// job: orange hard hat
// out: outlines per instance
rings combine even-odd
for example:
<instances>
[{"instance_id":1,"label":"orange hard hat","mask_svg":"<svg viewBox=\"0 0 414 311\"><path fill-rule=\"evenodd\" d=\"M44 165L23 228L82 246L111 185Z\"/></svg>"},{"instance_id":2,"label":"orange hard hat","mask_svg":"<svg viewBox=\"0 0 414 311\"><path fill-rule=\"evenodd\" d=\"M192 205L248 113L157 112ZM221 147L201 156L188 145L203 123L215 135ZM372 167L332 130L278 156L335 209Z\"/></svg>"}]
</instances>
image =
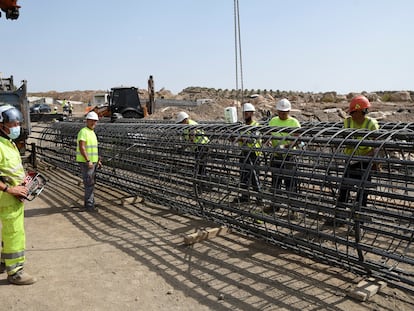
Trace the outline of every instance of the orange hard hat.
<instances>
[{"instance_id":1,"label":"orange hard hat","mask_svg":"<svg viewBox=\"0 0 414 311\"><path fill-rule=\"evenodd\" d=\"M360 110L358 111L364 110L371 107L371 105L367 97L366 97L362 95L358 95L360 96L355 96L351 101L349 107L349 113L356 111Z\"/></svg>"}]
</instances>

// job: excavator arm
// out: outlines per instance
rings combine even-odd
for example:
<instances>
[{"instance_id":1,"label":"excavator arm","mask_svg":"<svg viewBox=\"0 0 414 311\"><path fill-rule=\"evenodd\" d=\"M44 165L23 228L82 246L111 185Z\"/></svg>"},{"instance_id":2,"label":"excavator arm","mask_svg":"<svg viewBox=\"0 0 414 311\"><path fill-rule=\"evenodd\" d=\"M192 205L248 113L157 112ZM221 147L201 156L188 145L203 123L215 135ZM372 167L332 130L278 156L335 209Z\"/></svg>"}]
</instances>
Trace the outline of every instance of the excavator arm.
<instances>
[{"instance_id":1,"label":"excavator arm","mask_svg":"<svg viewBox=\"0 0 414 311\"><path fill-rule=\"evenodd\" d=\"M19 16L19 11L20 7L21 6L17 5L17 0L0 0L0 8L5 14L6 12L6 19L10 19L14 20L18 18ZM0 11L0 15L1 17L1 13Z\"/></svg>"}]
</instances>

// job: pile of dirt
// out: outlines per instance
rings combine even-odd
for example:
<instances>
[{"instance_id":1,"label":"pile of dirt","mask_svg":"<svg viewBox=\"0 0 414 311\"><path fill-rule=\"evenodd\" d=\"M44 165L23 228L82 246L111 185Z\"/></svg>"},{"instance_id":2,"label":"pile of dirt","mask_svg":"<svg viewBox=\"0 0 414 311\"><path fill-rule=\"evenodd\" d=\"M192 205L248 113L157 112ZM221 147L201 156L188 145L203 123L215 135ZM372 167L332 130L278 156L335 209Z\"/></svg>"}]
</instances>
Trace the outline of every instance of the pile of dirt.
<instances>
[{"instance_id":1,"label":"pile of dirt","mask_svg":"<svg viewBox=\"0 0 414 311\"><path fill-rule=\"evenodd\" d=\"M234 106L238 108L239 118L241 118L240 102L252 102L256 108L256 119L265 119L276 113L275 106L277 101L284 97L290 100L293 108L291 114L300 121L331 122L337 122L346 117L349 100L358 93L351 93L343 95L334 92L314 93L256 90L246 90L242 96L239 91L196 87L188 87L176 95L169 91L164 89L155 92L155 99L174 99L194 101L198 99L210 99L205 103L198 105L182 107L178 106L156 107L153 115L149 116L149 119L160 120L174 120L178 112L183 110L189 113L192 119L200 121L207 121L224 120L224 108ZM362 93L369 98L372 104L372 116L381 121L392 122L414 122L414 105L412 92L392 91L388 92ZM86 104L79 110L84 111L94 94L105 92L101 90L88 90L84 91L31 93L31 96L51 97L57 100L66 99L72 101L80 101ZM148 92L140 88L139 93L143 102L147 102ZM236 99L244 97L242 101Z\"/></svg>"}]
</instances>

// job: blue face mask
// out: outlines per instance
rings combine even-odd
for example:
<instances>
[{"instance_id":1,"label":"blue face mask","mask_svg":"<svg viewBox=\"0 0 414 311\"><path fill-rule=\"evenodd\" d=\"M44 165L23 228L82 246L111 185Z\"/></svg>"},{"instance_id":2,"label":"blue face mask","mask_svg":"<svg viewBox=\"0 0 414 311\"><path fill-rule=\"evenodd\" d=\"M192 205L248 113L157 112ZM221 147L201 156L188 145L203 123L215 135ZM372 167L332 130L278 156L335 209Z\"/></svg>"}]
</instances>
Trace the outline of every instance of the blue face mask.
<instances>
[{"instance_id":1,"label":"blue face mask","mask_svg":"<svg viewBox=\"0 0 414 311\"><path fill-rule=\"evenodd\" d=\"M20 126L15 126L17 127L13 127L9 128L10 133L8 135L9 138L13 140L19 137L20 136L21 128Z\"/></svg>"}]
</instances>

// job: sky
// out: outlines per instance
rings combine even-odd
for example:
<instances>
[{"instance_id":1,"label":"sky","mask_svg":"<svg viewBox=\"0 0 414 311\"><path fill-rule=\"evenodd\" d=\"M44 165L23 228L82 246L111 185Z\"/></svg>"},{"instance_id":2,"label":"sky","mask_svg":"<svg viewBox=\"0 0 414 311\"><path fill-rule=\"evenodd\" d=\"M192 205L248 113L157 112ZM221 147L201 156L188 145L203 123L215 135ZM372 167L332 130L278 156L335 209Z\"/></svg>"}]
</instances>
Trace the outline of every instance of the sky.
<instances>
[{"instance_id":1,"label":"sky","mask_svg":"<svg viewBox=\"0 0 414 311\"><path fill-rule=\"evenodd\" d=\"M125 0L121 1L83 0L17 0L21 7L19 20L6 20L4 13L0 19L1 50L0 72L4 76L14 75L15 81L28 80L28 92L88 90L106 90L119 85L147 88L148 76L153 75L156 91L164 88L176 94L187 87L195 86L222 89L235 89L243 84L244 89L257 89L312 92L336 91L341 94L352 92L391 90L413 90L414 60L414 18L414 0L239 0L241 57L242 73L236 69L234 11L234 0Z\"/></svg>"}]
</instances>

